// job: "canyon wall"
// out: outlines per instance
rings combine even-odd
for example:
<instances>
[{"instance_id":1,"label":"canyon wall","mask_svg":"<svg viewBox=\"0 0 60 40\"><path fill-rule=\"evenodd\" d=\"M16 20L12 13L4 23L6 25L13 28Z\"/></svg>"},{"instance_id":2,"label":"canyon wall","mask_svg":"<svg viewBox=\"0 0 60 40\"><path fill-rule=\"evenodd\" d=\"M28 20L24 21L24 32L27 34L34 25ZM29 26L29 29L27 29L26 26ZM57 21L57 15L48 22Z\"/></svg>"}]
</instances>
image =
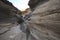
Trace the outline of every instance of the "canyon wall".
<instances>
[{"instance_id":1,"label":"canyon wall","mask_svg":"<svg viewBox=\"0 0 60 40\"><path fill-rule=\"evenodd\" d=\"M30 39L33 40L60 40L60 0L30 0L29 3L29 5L32 11L31 14L33 14L30 21L29 20L29 25L28 26L30 29L31 35L35 38ZM34 5L35 5L35 6L34 7Z\"/></svg>"},{"instance_id":2,"label":"canyon wall","mask_svg":"<svg viewBox=\"0 0 60 40\"><path fill-rule=\"evenodd\" d=\"M16 22L15 18L16 20L15 15L16 14L21 12L17 9L17 8L13 6L13 4L6 0L5 1L1 0L0 1L0 23L7 22L5 23L9 22L13 22L15 20Z\"/></svg>"},{"instance_id":3,"label":"canyon wall","mask_svg":"<svg viewBox=\"0 0 60 40\"><path fill-rule=\"evenodd\" d=\"M31 20L26 22L26 23L24 23L25 27L28 27L28 29L26 30L27 31L27 35L26 35L26 33L22 32L22 30L20 30L20 25L17 25L17 18L15 17L15 15L17 13L20 14L22 12L16 8L16 7L13 6L13 4L8 1L5 0L0 0L0 40L26 40L26 39L29 39L29 40L60 40L60 0L30 0L28 5L29 5L31 10L30 12L28 12L29 13L31 12L32 16L31 16ZM30 35L28 33L30 31ZM26 36L28 37L26 38ZM23 25L22 25L23 26ZM27 35L28 35L28 36Z\"/></svg>"},{"instance_id":4,"label":"canyon wall","mask_svg":"<svg viewBox=\"0 0 60 40\"><path fill-rule=\"evenodd\" d=\"M17 19L16 14L21 14L21 11L17 9L17 8L13 6L13 4L6 0L0 0L0 40L17 40L18 38L16 38L17 36L20 32L20 30L17 25ZM21 39L19 39L19 40L20 40Z\"/></svg>"}]
</instances>

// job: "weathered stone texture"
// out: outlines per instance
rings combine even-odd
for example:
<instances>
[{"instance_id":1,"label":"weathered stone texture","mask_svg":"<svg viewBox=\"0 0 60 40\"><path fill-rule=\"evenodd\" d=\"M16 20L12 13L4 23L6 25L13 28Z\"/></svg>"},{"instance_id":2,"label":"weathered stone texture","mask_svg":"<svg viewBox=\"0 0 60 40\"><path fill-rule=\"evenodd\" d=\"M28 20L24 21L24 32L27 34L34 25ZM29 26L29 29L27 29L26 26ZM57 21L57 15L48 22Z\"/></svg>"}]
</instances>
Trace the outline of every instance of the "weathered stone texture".
<instances>
[{"instance_id":1,"label":"weathered stone texture","mask_svg":"<svg viewBox=\"0 0 60 40\"><path fill-rule=\"evenodd\" d=\"M33 16L31 17L31 21L29 22L30 26L29 26L31 30L31 35L33 35L36 39L37 40L60 40L60 0L48 0L46 1L45 1L40 4L40 1L37 5L36 3L37 6L33 7L34 9L32 12ZM34 3L35 2L31 0L32 4ZM31 5L30 6L31 8ZM32 6L33 6L34 5L32 5Z\"/></svg>"}]
</instances>

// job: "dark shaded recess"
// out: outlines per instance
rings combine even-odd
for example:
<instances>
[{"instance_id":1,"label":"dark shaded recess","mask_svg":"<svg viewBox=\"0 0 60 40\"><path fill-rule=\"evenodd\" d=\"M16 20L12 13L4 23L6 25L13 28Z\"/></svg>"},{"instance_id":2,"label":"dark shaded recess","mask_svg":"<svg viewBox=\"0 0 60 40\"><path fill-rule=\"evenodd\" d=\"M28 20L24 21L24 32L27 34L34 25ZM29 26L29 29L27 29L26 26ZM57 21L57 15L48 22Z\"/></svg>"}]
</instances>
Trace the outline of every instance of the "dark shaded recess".
<instances>
[{"instance_id":1,"label":"dark shaded recess","mask_svg":"<svg viewBox=\"0 0 60 40\"><path fill-rule=\"evenodd\" d=\"M6 8L0 7L0 22L5 21L8 17L9 19L10 13L9 15L10 11Z\"/></svg>"},{"instance_id":2,"label":"dark shaded recess","mask_svg":"<svg viewBox=\"0 0 60 40\"><path fill-rule=\"evenodd\" d=\"M28 4L29 5L31 9L35 8L40 2L41 4L46 1L50 1L48 0L30 0Z\"/></svg>"},{"instance_id":3,"label":"dark shaded recess","mask_svg":"<svg viewBox=\"0 0 60 40\"><path fill-rule=\"evenodd\" d=\"M0 17L5 17L9 16L10 10L6 8L0 7Z\"/></svg>"},{"instance_id":4,"label":"dark shaded recess","mask_svg":"<svg viewBox=\"0 0 60 40\"><path fill-rule=\"evenodd\" d=\"M30 8L34 8L40 1L44 1L42 0L30 0L28 6L29 4Z\"/></svg>"},{"instance_id":5,"label":"dark shaded recess","mask_svg":"<svg viewBox=\"0 0 60 40\"><path fill-rule=\"evenodd\" d=\"M21 16L22 17L17 17L18 21L17 19L18 24L20 24L24 22L23 18L22 20L23 17Z\"/></svg>"}]
</instances>

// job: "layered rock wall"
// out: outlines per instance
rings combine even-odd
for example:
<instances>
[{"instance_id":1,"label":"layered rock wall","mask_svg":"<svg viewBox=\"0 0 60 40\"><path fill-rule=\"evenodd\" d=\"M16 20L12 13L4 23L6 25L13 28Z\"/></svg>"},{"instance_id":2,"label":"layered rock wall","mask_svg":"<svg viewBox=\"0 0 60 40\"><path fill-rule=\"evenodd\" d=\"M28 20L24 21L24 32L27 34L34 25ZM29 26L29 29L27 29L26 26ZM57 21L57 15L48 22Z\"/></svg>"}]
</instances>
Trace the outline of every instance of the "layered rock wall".
<instances>
[{"instance_id":1,"label":"layered rock wall","mask_svg":"<svg viewBox=\"0 0 60 40\"><path fill-rule=\"evenodd\" d=\"M14 34L14 32L12 32L14 30L15 30L13 27L17 27L17 18L16 18L16 14L20 14L22 12L12 5L14 5L6 0L0 0L0 40L11 40L10 37L9 37L11 34ZM11 29L12 27L13 29ZM12 31L11 30L12 30ZM16 34L16 33L15 33Z\"/></svg>"},{"instance_id":2,"label":"layered rock wall","mask_svg":"<svg viewBox=\"0 0 60 40\"><path fill-rule=\"evenodd\" d=\"M43 0L43 2L41 1L37 3L39 4L34 4L36 3L32 0L29 2L30 7L32 11L33 16L31 17L31 21L29 23L30 26L28 27L32 30L29 31L31 31L31 35L33 35L34 39L35 40L60 40L60 0ZM34 8L31 7L32 5L33 7ZM32 38L31 40L33 40ZM34 6L35 5L37 6ZM33 9L34 9L34 10L33 11Z\"/></svg>"}]
</instances>

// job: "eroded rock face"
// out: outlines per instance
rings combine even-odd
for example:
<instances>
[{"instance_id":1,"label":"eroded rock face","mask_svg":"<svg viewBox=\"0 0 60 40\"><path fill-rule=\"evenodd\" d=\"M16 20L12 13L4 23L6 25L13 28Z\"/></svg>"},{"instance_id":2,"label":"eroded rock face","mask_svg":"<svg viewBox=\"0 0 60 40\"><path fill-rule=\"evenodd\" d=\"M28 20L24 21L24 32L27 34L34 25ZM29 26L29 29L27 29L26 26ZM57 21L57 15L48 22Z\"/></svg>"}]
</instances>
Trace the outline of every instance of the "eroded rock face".
<instances>
[{"instance_id":1,"label":"eroded rock face","mask_svg":"<svg viewBox=\"0 0 60 40\"><path fill-rule=\"evenodd\" d=\"M14 14L17 14L14 12L18 10L14 7L15 6L5 4L4 2L0 0L0 23L3 22L7 22L9 19L11 21L9 18L13 18ZM8 19L8 20L7 20L7 19Z\"/></svg>"},{"instance_id":2,"label":"eroded rock face","mask_svg":"<svg viewBox=\"0 0 60 40\"><path fill-rule=\"evenodd\" d=\"M41 1L40 0L32 0L29 2L29 5L30 5L32 12L31 12L33 14L30 21L28 22L28 24L26 25L30 29L30 35L29 38L28 38L29 40L60 40L60 0L43 0L43 1L42 0ZM0 40L26 40L26 34L20 31L20 26L18 26L15 23L16 22L16 19L14 15L17 12L17 13L20 13L21 12L16 9L16 8L9 4L9 5L4 2L3 2L0 0L0 18L1 20L0 20L1 22L0 23L1 25L0 25ZM5 33L3 35L1 35L2 33ZM2 25L4 23L4 25ZM6 31L8 31L7 33ZM14 22L12 23L12 22ZM34 9L34 10L33 10ZM8 23L8 24L7 23ZM14 24L13 23L14 23ZM6 24L7 24L7 25ZM28 30L27 31L28 31Z\"/></svg>"},{"instance_id":3,"label":"eroded rock face","mask_svg":"<svg viewBox=\"0 0 60 40\"><path fill-rule=\"evenodd\" d=\"M11 4L13 3L11 3L6 0L5 1L1 0L0 1L0 23L5 22L10 22L11 20L11 22L15 20L16 22L15 14L20 13L20 11Z\"/></svg>"},{"instance_id":4,"label":"eroded rock face","mask_svg":"<svg viewBox=\"0 0 60 40\"><path fill-rule=\"evenodd\" d=\"M21 11L17 9L17 8L12 5L12 3L11 3L6 0L0 0L0 40L14 40L15 38L15 36L18 36L17 35L20 31L17 25L17 19L15 15L18 14L22 13L21 12ZM20 40L20 39L19 38L19 40ZM17 38L16 39L17 40Z\"/></svg>"},{"instance_id":5,"label":"eroded rock face","mask_svg":"<svg viewBox=\"0 0 60 40\"><path fill-rule=\"evenodd\" d=\"M37 6L34 6L35 5L35 1L36 1L36 3L37 3L38 0L37 1L36 0L32 0L29 2L29 5L30 5L31 9L33 9L34 8L34 10L32 11L33 16L31 17L31 21L29 23L28 27L31 29L30 31L31 31L31 35L35 38L30 40L60 40L60 0L47 0L47 1L44 0L42 3L41 2L38 2L38 4L36 4Z\"/></svg>"}]
</instances>

